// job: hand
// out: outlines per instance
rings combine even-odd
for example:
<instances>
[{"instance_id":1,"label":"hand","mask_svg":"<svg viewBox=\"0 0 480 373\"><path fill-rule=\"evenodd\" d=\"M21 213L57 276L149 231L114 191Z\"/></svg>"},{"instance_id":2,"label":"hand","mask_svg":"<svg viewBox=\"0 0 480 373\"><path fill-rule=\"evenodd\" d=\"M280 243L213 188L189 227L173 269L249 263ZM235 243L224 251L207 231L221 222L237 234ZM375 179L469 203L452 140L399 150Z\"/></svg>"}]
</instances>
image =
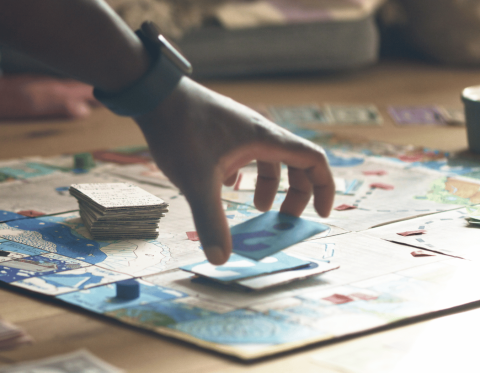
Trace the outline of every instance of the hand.
<instances>
[{"instance_id":1,"label":"hand","mask_svg":"<svg viewBox=\"0 0 480 373\"><path fill-rule=\"evenodd\" d=\"M222 264L228 260L232 247L230 232L221 203L221 184L234 185L238 169L252 161L257 159L258 175L254 203L259 210L267 212L272 206L280 180L280 162L288 165L290 186L280 211L299 217L314 193L314 207L322 217L327 217L332 207L335 189L334 183L325 154L322 148L293 134L271 122L254 111L228 98L214 92L184 77L170 97L151 112L135 119L143 131L157 165L184 194L190 204L198 233L208 260L214 264Z\"/></svg>"},{"instance_id":2,"label":"hand","mask_svg":"<svg viewBox=\"0 0 480 373\"><path fill-rule=\"evenodd\" d=\"M0 77L0 119L19 119L42 118L81 118L90 115L92 105L98 105L98 103L94 98L91 86L72 80L63 80L44 76L24 75L13 75Z\"/></svg>"}]
</instances>

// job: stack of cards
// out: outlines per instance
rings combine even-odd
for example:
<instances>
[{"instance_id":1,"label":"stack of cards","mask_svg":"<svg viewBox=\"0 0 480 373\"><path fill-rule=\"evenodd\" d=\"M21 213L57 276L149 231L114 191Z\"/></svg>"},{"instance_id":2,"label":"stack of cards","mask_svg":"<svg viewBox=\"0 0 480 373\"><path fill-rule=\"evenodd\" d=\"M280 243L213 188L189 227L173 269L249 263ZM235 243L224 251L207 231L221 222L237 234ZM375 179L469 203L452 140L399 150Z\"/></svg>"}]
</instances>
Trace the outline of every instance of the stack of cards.
<instances>
[{"instance_id":1,"label":"stack of cards","mask_svg":"<svg viewBox=\"0 0 480 373\"><path fill-rule=\"evenodd\" d=\"M470 206L472 207L467 207L467 215L465 219L470 225L475 226L480 226L480 207L478 206Z\"/></svg>"},{"instance_id":2,"label":"stack of cards","mask_svg":"<svg viewBox=\"0 0 480 373\"><path fill-rule=\"evenodd\" d=\"M220 266L215 266L205 261L180 267L184 271L192 272L201 278L218 282L228 285L233 285L255 290L260 290L311 277L340 267L327 261L309 259L287 254L279 251L313 236L326 235L331 230L328 226L315 222L273 211L269 211L254 218L239 224L231 228L233 252L228 262Z\"/></svg>"},{"instance_id":3,"label":"stack of cards","mask_svg":"<svg viewBox=\"0 0 480 373\"><path fill-rule=\"evenodd\" d=\"M168 204L161 199L133 185L125 183L105 183L103 184L75 184L70 186L69 193L78 200L82 220L94 239L100 240L137 239L155 239L158 235L158 223L168 210Z\"/></svg>"}]
</instances>

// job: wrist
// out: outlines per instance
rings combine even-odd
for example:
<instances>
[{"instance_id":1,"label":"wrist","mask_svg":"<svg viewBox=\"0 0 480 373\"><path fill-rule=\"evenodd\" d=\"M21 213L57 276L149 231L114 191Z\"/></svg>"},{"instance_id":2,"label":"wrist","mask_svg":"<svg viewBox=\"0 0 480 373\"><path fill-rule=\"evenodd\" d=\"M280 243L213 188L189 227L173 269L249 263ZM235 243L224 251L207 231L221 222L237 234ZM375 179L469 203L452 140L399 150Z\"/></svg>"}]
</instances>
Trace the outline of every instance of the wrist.
<instances>
[{"instance_id":1,"label":"wrist","mask_svg":"<svg viewBox=\"0 0 480 373\"><path fill-rule=\"evenodd\" d=\"M139 38L135 36L135 40L131 41L131 53L127 56L124 55L120 58L116 58L115 61L111 61L111 66L115 66L113 74L107 74L104 81L96 85L96 88L100 89L105 92L111 93L113 94L124 90L131 86L143 76L144 76L151 67L153 62L152 58Z\"/></svg>"},{"instance_id":2,"label":"wrist","mask_svg":"<svg viewBox=\"0 0 480 373\"><path fill-rule=\"evenodd\" d=\"M167 98L174 90L183 76L191 74L191 64L172 46L168 42L158 31L153 23L145 22L142 26L141 30L137 30L136 34L148 53L152 62L150 68L138 79L124 89L117 91L107 91L96 87L94 91L95 98L116 114L124 116L129 116L136 117L142 115L151 111Z\"/></svg>"}]
</instances>

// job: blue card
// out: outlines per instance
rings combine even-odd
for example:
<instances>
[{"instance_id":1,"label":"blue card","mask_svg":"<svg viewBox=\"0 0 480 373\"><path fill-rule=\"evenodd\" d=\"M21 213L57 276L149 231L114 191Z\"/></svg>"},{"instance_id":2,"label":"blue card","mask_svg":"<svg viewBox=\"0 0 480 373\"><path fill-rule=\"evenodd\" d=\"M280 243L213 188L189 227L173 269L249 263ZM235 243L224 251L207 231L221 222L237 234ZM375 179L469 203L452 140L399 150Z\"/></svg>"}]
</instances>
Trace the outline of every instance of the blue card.
<instances>
[{"instance_id":1,"label":"blue card","mask_svg":"<svg viewBox=\"0 0 480 373\"><path fill-rule=\"evenodd\" d=\"M283 271L308 265L310 262L282 253L277 254L267 257L260 261L252 260L233 253L225 265L217 266L213 265L206 261L201 262L181 267L182 270L188 271L215 280L223 282L230 282L236 280Z\"/></svg>"},{"instance_id":2,"label":"blue card","mask_svg":"<svg viewBox=\"0 0 480 373\"><path fill-rule=\"evenodd\" d=\"M326 231L330 229L328 226L308 220L273 211L270 211L232 227L231 230L233 245L233 252L235 253L255 260L259 260L291 246L312 236Z\"/></svg>"}]
</instances>

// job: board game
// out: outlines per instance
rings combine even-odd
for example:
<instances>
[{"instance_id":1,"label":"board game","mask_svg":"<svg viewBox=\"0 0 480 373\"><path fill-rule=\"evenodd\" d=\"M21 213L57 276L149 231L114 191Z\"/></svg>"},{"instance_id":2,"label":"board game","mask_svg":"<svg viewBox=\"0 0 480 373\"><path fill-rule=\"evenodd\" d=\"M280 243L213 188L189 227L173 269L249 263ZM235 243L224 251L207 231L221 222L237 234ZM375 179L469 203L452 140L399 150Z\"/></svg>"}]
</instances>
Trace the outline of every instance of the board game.
<instances>
[{"instance_id":1,"label":"board game","mask_svg":"<svg viewBox=\"0 0 480 373\"><path fill-rule=\"evenodd\" d=\"M125 148L95 153L96 166L84 172L74 169L72 155L45 158L37 157L0 162L0 284L13 289L21 289L138 327L246 360L254 359L379 328L405 320L480 301L480 291L470 285L480 274L478 247L479 225L469 223L465 218L480 216L476 206L480 201L480 163L432 150L375 143L348 142L322 131L315 131L298 120L299 113L280 113L278 109L270 115L277 116L279 124L324 146L337 184L333 211L329 218L319 218L310 203L302 216L306 220L327 225L328 232L319 233L274 255L268 256L257 263L286 263L287 272L273 273L259 281L237 276L242 266L256 271L255 263L234 256L221 270L237 282L211 281L197 274L221 272L215 266L208 267L192 219L190 209L184 197L155 166L145 148ZM67 191L71 184L129 182L168 202L169 211L160 223L159 237L153 239L94 240L82 222L76 201ZM233 187L223 187L223 205L228 222L232 227L261 215L253 206L256 167L252 164L241 169L239 179ZM135 278L140 285L140 297L123 301L115 295L116 283ZM286 170L282 170L282 179L273 208L278 211L288 184ZM298 267L305 259L315 266ZM319 118L304 112L299 117ZM373 115L375 125L381 122Z\"/></svg>"}]
</instances>

